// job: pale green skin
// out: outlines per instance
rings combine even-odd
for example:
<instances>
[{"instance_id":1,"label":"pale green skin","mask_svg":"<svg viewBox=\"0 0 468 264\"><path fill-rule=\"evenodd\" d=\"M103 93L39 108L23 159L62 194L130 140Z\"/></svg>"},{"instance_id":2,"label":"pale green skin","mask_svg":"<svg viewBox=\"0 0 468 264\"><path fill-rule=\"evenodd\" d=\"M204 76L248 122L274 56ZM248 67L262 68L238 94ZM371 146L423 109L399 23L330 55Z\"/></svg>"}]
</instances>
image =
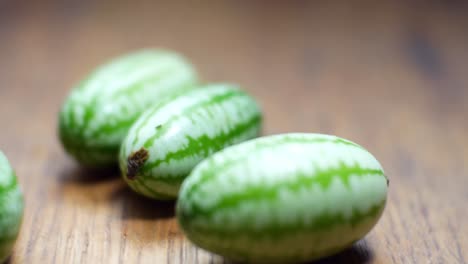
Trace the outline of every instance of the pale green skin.
<instances>
[{"instance_id":1,"label":"pale green skin","mask_svg":"<svg viewBox=\"0 0 468 264\"><path fill-rule=\"evenodd\" d=\"M150 198L165 200L176 198L181 183L194 167L201 161L212 154L226 147L257 137L260 132L262 115L259 107L254 99L235 85L227 84L211 84L202 86L197 89L179 94L166 100L145 112L134 124L122 144L119 161L124 180L135 191ZM138 166L132 166L135 155L139 151L144 151L147 155L147 159Z\"/></svg>"},{"instance_id":2,"label":"pale green skin","mask_svg":"<svg viewBox=\"0 0 468 264\"><path fill-rule=\"evenodd\" d=\"M184 181L181 188L176 212L181 228L191 241L202 248L234 260L269 263L283 263L307 261L331 255L349 246L366 235L378 221L384 209L386 201L388 181L380 164L369 152L354 143L337 137L317 134L293 133L266 137L252 140L224 149L201 162Z\"/></svg>"},{"instance_id":3,"label":"pale green skin","mask_svg":"<svg viewBox=\"0 0 468 264\"><path fill-rule=\"evenodd\" d=\"M161 50L143 50L119 57L97 68L85 79L73 89L62 107L59 117L59 136L65 150L81 164L88 167L108 167L117 163L120 145L130 127L142 112L172 94L191 89L198 81L197 74L191 65L181 56L173 52Z\"/></svg>"},{"instance_id":4,"label":"pale green skin","mask_svg":"<svg viewBox=\"0 0 468 264\"><path fill-rule=\"evenodd\" d=\"M22 220L24 204L22 193L18 184L17 179L8 161L0 150L0 263L3 263L10 255L19 232Z\"/></svg>"}]
</instances>

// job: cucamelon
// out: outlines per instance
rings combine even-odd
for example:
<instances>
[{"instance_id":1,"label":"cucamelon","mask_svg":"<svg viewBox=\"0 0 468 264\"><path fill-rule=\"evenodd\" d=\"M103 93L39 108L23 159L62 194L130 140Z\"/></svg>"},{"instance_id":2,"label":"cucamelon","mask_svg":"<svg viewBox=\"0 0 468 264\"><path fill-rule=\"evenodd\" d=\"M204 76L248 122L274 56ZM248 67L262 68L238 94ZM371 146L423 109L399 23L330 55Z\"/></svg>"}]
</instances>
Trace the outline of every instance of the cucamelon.
<instances>
[{"instance_id":1,"label":"cucamelon","mask_svg":"<svg viewBox=\"0 0 468 264\"><path fill-rule=\"evenodd\" d=\"M0 150L0 263L3 263L10 254L17 238L19 232L23 214L23 209L24 205L23 196L17 181L17 179L8 161Z\"/></svg>"},{"instance_id":2,"label":"cucamelon","mask_svg":"<svg viewBox=\"0 0 468 264\"><path fill-rule=\"evenodd\" d=\"M186 179L181 187L176 212L181 227L190 240L200 247L234 260L271 263L297 262L311 260L330 255L347 247L367 234L377 222L385 208L388 181L380 164L372 155L359 145L338 137L318 134L292 133L265 137L252 140L224 149L201 162Z\"/></svg>"},{"instance_id":3,"label":"cucamelon","mask_svg":"<svg viewBox=\"0 0 468 264\"><path fill-rule=\"evenodd\" d=\"M226 84L211 84L169 98L146 112L137 120L130 130L122 145L119 160L124 179L133 190L148 197L156 199L171 199L176 198L182 181L199 162L213 153L226 147L259 136L262 116L259 107L254 99L234 85Z\"/></svg>"},{"instance_id":4,"label":"cucamelon","mask_svg":"<svg viewBox=\"0 0 468 264\"><path fill-rule=\"evenodd\" d=\"M159 50L143 50L118 57L96 69L72 91L62 108L59 117L59 135L65 150L85 166L92 167L102 167L117 163L119 147L130 127L143 111L170 94L189 89L197 82L197 76L191 65L182 57L174 52Z\"/></svg>"}]
</instances>

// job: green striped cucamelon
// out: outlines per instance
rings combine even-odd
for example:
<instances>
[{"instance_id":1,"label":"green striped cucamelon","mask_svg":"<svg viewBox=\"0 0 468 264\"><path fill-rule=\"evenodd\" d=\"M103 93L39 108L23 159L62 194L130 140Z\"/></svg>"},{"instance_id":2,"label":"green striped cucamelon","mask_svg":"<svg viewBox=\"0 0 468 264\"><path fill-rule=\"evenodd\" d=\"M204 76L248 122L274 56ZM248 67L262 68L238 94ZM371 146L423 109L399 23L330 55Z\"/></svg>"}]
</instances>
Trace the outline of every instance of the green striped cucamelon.
<instances>
[{"instance_id":1,"label":"green striped cucamelon","mask_svg":"<svg viewBox=\"0 0 468 264\"><path fill-rule=\"evenodd\" d=\"M82 164L89 167L104 167L117 163L120 145L130 127L142 112L165 97L183 90L187 90L197 83L197 76L192 66L182 57L174 52L159 50L143 50L119 57L96 69L72 91L62 108L59 117L59 136L66 151Z\"/></svg>"},{"instance_id":2,"label":"green striped cucamelon","mask_svg":"<svg viewBox=\"0 0 468 264\"><path fill-rule=\"evenodd\" d=\"M23 209L24 205L23 196L17 181L15 174L6 158L0 150L0 263L3 263L11 253L14 244L17 238L19 232L23 214Z\"/></svg>"},{"instance_id":3,"label":"green striped cucamelon","mask_svg":"<svg viewBox=\"0 0 468 264\"><path fill-rule=\"evenodd\" d=\"M212 84L169 98L146 112L133 125L122 145L119 160L120 166L124 179L133 190L145 196L156 199L175 199L182 181L199 162L213 153L223 148L258 136L261 125L261 112L253 98L235 86L227 84Z\"/></svg>"},{"instance_id":4,"label":"green striped cucamelon","mask_svg":"<svg viewBox=\"0 0 468 264\"><path fill-rule=\"evenodd\" d=\"M176 212L180 226L191 241L200 247L231 259L252 262L297 262L311 260L330 255L347 247L370 231L380 217L385 207L388 182L381 165L373 156L359 145L337 137L318 134L294 133L259 138L224 149L201 162L186 179L180 189Z\"/></svg>"}]
</instances>

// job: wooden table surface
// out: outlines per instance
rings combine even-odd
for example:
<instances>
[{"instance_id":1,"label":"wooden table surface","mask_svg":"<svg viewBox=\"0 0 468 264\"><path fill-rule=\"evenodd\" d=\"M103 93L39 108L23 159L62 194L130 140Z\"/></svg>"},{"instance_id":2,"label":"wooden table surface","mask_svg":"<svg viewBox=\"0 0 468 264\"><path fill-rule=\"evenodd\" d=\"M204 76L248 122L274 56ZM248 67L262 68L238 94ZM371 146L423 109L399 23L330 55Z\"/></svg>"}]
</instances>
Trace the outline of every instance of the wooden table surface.
<instances>
[{"instance_id":1,"label":"wooden table surface","mask_svg":"<svg viewBox=\"0 0 468 264\"><path fill-rule=\"evenodd\" d=\"M10 261L16 263L219 263L226 261L193 246L182 234L174 218L173 203L146 200L129 191L118 176L118 171L85 171L62 151L56 135L58 109L72 86L96 65L116 55L144 47L163 47L180 51L192 60L205 80L238 82L259 100L265 112L264 134L298 131L334 134L362 144L381 161L391 181L387 207L378 225L354 247L322 263L467 263L468 259L468 29L467 4L457 1L396 1L390 3L367 1L328 2L276 1L212 1L163 3L120 1L99 2L90 0L55 2L0 1L0 146L15 167L26 197L25 215L20 236Z\"/></svg>"}]
</instances>

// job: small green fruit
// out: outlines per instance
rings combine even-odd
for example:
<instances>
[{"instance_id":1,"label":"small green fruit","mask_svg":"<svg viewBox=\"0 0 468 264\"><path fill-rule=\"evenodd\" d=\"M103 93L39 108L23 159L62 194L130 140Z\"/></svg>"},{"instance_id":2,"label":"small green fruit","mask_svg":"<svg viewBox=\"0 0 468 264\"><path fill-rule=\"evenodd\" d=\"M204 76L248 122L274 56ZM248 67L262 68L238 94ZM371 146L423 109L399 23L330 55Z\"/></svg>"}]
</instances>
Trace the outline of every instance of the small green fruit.
<instances>
[{"instance_id":1,"label":"small green fruit","mask_svg":"<svg viewBox=\"0 0 468 264\"><path fill-rule=\"evenodd\" d=\"M378 221L385 207L387 191L387 179L378 161L368 152L357 144L337 137L317 134L303 134L298 133L271 136L253 140L227 148L211 156L199 164L186 179L182 185L177 206L177 217L182 228L190 240L200 247L234 260L269 263L273 262L284 263L312 260L333 254L349 246L366 235Z\"/></svg>"},{"instance_id":2,"label":"small green fruit","mask_svg":"<svg viewBox=\"0 0 468 264\"><path fill-rule=\"evenodd\" d=\"M194 167L205 158L226 147L258 136L261 125L261 112L254 99L235 86L226 84L213 84L196 89L171 98L144 113L132 127L122 145L120 156L120 166L125 180L132 189L141 194L154 199L172 199L176 198L181 183Z\"/></svg>"},{"instance_id":3,"label":"small green fruit","mask_svg":"<svg viewBox=\"0 0 468 264\"><path fill-rule=\"evenodd\" d=\"M191 65L181 56L173 52L158 50L144 50L120 57L98 68L76 87L71 93L61 110L59 118L59 132L61 141L66 151L84 165L90 167L100 167L107 166L117 163L119 147L130 127L143 111L160 101L167 96L181 91L190 89L197 81L197 76Z\"/></svg>"},{"instance_id":4,"label":"small green fruit","mask_svg":"<svg viewBox=\"0 0 468 264\"><path fill-rule=\"evenodd\" d=\"M8 161L0 150L0 263L2 263L8 258L11 253L19 232L22 220L24 203L22 193L18 184L17 179Z\"/></svg>"}]
</instances>

